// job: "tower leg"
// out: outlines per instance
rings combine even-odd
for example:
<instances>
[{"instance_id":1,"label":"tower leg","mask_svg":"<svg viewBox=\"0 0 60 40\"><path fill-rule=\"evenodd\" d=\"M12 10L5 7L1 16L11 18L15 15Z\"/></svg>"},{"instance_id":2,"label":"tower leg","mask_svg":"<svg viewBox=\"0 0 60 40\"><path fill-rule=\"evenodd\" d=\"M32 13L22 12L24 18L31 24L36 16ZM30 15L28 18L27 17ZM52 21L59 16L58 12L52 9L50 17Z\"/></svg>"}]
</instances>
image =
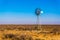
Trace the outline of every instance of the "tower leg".
<instances>
[{"instance_id":1,"label":"tower leg","mask_svg":"<svg viewBox=\"0 0 60 40\"><path fill-rule=\"evenodd\" d=\"M42 31L42 28L40 23L38 22L40 22L39 17L38 15L37 17L37 26L38 30Z\"/></svg>"}]
</instances>

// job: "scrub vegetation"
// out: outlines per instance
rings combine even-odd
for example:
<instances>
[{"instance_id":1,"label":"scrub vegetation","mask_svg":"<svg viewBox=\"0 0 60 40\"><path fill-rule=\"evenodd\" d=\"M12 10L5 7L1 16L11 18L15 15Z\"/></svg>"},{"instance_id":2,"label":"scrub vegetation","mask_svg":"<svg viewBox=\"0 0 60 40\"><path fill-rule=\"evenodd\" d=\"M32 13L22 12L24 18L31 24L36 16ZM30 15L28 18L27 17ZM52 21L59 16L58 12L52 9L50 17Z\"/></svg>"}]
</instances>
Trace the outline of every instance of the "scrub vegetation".
<instances>
[{"instance_id":1,"label":"scrub vegetation","mask_svg":"<svg viewBox=\"0 0 60 40\"><path fill-rule=\"evenodd\" d=\"M60 40L60 25L39 25L38 27L35 25L0 25L0 40Z\"/></svg>"}]
</instances>

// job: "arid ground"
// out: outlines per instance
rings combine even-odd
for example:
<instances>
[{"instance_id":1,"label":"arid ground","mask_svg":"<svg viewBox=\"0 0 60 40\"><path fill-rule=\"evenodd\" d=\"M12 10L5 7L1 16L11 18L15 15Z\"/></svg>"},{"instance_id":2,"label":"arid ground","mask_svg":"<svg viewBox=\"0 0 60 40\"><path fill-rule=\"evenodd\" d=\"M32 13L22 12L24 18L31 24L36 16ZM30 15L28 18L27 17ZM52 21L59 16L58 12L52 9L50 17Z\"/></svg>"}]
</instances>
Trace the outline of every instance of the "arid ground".
<instances>
[{"instance_id":1,"label":"arid ground","mask_svg":"<svg viewBox=\"0 0 60 40\"><path fill-rule=\"evenodd\" d=\"M60 25L38 25L40 26L34 25L15 25L11 24L13 25L0 25L0 40L60 40Z\"/></svg>"}]
</instances>

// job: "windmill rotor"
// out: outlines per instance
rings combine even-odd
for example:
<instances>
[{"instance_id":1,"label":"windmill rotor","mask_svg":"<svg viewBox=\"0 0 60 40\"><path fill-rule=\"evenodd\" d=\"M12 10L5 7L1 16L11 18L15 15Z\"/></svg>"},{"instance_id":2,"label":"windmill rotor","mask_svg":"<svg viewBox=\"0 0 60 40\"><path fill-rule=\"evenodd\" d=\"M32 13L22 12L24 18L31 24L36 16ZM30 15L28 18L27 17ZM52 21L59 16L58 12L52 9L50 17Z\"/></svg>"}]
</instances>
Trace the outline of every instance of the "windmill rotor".
<instances>
[{"instance_id":1,"label":"windmill rotor","mask_svg":"<svg viewBox=\"0 0 60 40\"><path fill-rule=\"evenodd\" d=\"M40 16L41 10L40 8L36 8L35 10L35 14L38 16L39 14Z\"/></svg>"}]
</instances>

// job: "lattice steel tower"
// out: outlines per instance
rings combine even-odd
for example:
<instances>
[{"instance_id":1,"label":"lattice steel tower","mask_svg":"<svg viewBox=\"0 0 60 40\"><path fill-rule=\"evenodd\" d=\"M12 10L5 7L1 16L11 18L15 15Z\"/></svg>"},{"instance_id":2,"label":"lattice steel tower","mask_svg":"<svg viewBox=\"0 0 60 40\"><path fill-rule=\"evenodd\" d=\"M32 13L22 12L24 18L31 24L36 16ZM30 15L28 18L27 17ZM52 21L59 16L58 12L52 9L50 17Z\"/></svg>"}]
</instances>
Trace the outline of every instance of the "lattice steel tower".
<instances>
[{"instance_id":1,"label":"lattice steel tower","mask_svg":"<svg viewBox=\"0 0 60 40\"><path fill-rule=\"evenodd\" d=\"M35 11L35 13L37 17L37 24L36 28L39 28L37 29L42 30L41 25L39 23L39 17L40 15L42 10L40 8L36 8Z\"/></svg>"}]
</instances>

